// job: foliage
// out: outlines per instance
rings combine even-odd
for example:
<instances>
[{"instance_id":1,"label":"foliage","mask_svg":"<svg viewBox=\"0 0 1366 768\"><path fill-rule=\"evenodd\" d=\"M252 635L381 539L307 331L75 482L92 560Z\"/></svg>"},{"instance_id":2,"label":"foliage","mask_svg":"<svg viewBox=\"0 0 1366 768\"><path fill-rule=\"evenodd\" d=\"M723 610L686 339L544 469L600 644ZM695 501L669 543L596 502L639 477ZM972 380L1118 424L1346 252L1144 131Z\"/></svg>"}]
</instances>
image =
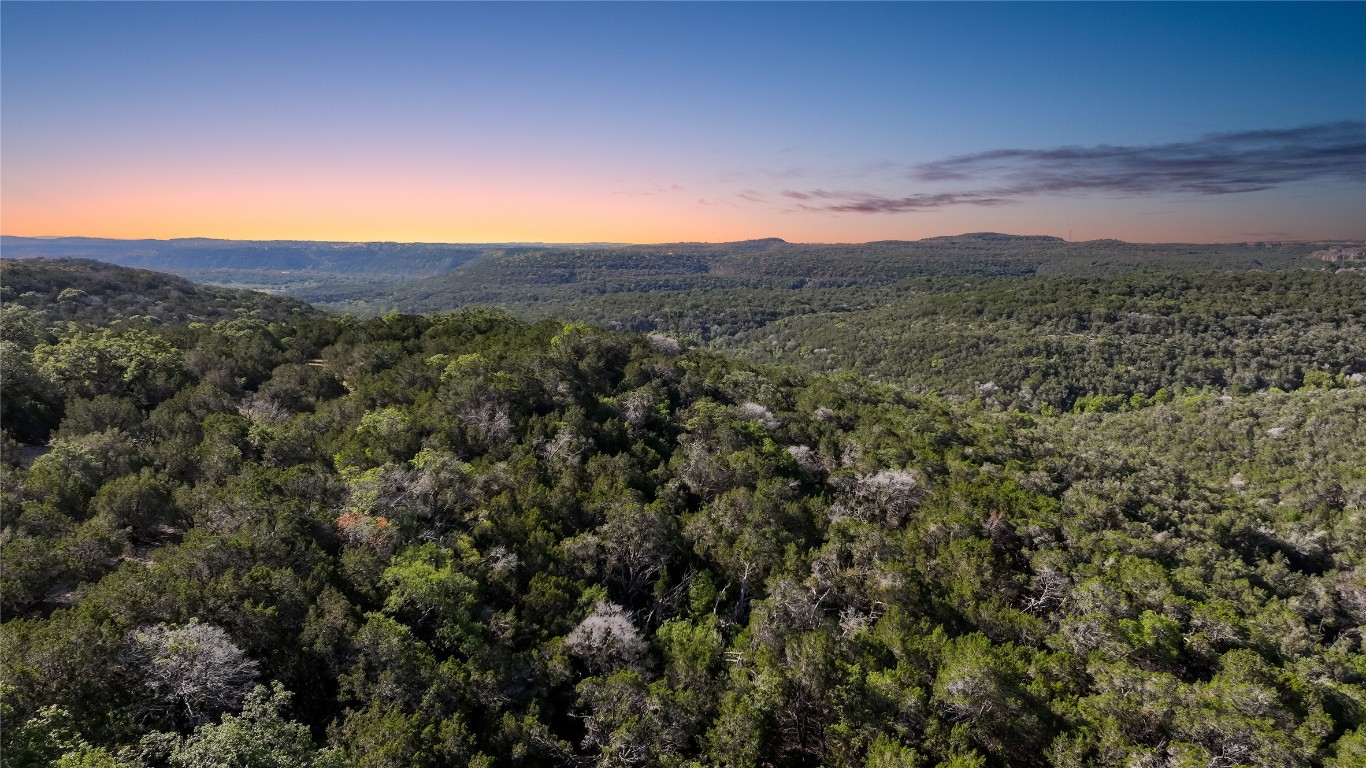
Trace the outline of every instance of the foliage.
<instances>
[{"instance_id":1,"label":"foliage","mask_svg":"<svg viewBox=\"0 0 1366 768\"><path fill-rule=\"evenodd\" d=\"M210 322L251 315L273 322L308 316L316 311L301 301L254 292L197 285L185 279L141 269L128 269L86 259L61 258L21 259L7 258L0 261L6 311L19 307L43 313L47 322L68 321L99 324L117 321L146 324L192 321Z\"/></svg>"},{"instance_id":2,"label":"foliage","mask_svg":"<svg viewBox=\"0 0 1366 768\"><path fill-rule=\"evenodd\" d=\"M656 337L467 308L444 315L228 320L210 325L52 327L15 315L13 346L53 377L77 369L57 348L130 345L167 375L131 390L122 364L84 369L46 405L30 397L6 420L0 495L4 567L0 667L6 765L514 766L547 764L785 766L1351 765L1362 752L1366 680L1361 628L1366 622L1366 389L1353 383L1351 341L1330 378L1309 376L1305 387L1178 391L1031 415L983 395L967 405L843 375L738 361ZM1267 349L1266 370L1304 368L1288 331L1361 322L1349 276L1287 275L1218 281L1210 291L1167 274L1023 285L1018 323L1046 323L1064 309L1038 309L1044 296L1131 285L1134 296L1090 299L1124 314L1166 292L1209 299L1182 327L1222 316L1225 331ZM1097 380L1080 397L1115 397ZM748 252L759 260L781 245L759 243ZM1236 302L1261 318L1234 323ZM53 434L35 438L22 424L46 424ZM1242 284L1247 298L1217 299Z\"/></svg>"}]
</instances>

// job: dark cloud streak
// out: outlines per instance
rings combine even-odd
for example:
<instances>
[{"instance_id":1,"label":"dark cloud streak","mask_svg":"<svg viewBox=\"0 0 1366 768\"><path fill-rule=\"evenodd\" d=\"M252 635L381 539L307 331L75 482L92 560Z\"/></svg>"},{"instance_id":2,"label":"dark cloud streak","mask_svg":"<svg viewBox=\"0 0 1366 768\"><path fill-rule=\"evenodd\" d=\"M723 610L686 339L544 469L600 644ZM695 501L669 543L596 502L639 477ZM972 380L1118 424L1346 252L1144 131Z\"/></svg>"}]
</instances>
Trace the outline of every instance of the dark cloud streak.
<instances>
[{"instance_id":1,"label":"dark cloud streak","mask_svg":"<svg viewBox=\"0 0 1366 768\"><path fill-rule=\"evenodd\" d=\"M890 198L872 194L848 192L829 192L821 189L805 193L792 190L783 190L783 196L799 201L796 209L815 212L891 213L916 212L957 205L991 206L1007 204L1013 202L1003 197L978 192L956 193L919 194L898 198ZM811 201L832 201L827 203L814 203Z\"/></svg>"},{"instance_id":2,"label":"dark cloud streak","mask_svg":"<svg viewBox=\"0 0 1366 768\"><path fill-rule=\"evenodd\" d=\"M913 212L958 205L1002 205L1030 196L1099 194L1128 197L1167 194L1223 195L1266 190L1301 181L1335 181L1366 182L1366 122L1350 121L1289 129L1210 134L1193 141L1145 146L1064 147L1041 150L1006 149L961 156L911 167L908 178L921 183L988 182L989 188L896 197L864 192L784 191L782 195L801 202L800 210L836 212L883 213Z\"/></svg>"}]
</instances>

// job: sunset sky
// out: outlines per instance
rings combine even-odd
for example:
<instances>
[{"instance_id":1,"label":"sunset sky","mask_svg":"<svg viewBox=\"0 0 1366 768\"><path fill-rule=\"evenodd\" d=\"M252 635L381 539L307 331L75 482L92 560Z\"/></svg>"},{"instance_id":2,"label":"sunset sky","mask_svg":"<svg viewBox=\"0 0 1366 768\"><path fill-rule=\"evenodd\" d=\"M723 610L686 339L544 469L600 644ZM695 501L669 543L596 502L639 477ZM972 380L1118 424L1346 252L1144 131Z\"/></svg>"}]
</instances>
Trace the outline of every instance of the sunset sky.
<instances>
[{"instance_id":1,"label":"sunset sky","mask_svg":"<svg viewBox=\"0 0 1366 768\"><path fill-rule=\"evenodd\" d=\"M1048 4L867 4L29 3L5 1L0 10L0 230L7 235L462 242L721 241L774 236L793 241L856 242L984 231L1152 241L1366 238L1366 3Z\"/></svg>"}]
</instances>

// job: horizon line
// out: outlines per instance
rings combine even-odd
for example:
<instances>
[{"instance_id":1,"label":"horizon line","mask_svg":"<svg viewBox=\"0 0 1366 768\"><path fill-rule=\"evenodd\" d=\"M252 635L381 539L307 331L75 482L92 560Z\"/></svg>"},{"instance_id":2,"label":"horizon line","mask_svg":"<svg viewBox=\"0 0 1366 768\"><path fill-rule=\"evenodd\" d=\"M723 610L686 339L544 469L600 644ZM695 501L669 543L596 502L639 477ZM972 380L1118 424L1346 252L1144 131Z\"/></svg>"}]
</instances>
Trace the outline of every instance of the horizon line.
<instances>
[{"instance_id":1,"label":"horizon line","mask_svg":"<svg viewBox=\"0 0 1366 768\"><path fill-rule=\"evenodd\" d=\"M790 241L778 236L769 236L720 241L683 240L644 242L605 240L571 241L517 240L496 240L474 241L316 239L286 238L232 238L201 236L163 237L109 237L82 235L14 235L0 232L0 237L33 240L98 240L114 242L170 242L186 240L262 243L386 244L403 245L490 245L562 247L585 246L659 246L689 244L704 245L721 245L767 241L776 241L792 245L866 245L895 242L913 243L934 240L985 235L998 235L1015 238L1052 238L1071 244L1106 241L1113 241L1145 245L1224 245L1250 242L1271 243L1297 243L1366 242L1366 239L1322 237L1312 238L1266 238L1248 237L1240 240L1192 241L1127 240L1111 237L1102 237L1083 240L1047 234L1019 234L986 230L944 235L936 235L914 239L885 238L863 241Z\"/></svg>"}]
</instances>

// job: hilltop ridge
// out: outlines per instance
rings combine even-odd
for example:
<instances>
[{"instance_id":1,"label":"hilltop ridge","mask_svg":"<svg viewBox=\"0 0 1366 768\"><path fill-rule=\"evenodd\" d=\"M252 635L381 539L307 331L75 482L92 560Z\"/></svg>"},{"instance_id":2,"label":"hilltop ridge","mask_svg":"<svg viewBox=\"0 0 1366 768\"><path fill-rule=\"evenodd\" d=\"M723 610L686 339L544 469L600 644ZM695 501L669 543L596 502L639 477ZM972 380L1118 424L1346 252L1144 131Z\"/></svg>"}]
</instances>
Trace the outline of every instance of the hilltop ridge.
<instances>
[{"instance_id":1,"label":"hilltop ridge","mask_svg":"<svg viewBox=\"0 0 1366 768\"><path fill-rule=\"evenodd\" d=\"M157 271L124 267L90 259L6 259L0 259L0 294L5 304L43 312L49 320L103 323L135 319L157 322L219 321L242 317L251 317L276 322L320 314L317 310L301 300L252 291L200 285L183 278Z\"/></svg>"},{"instance_id":2,"label":"hilltop ridge","mask_svg":"<svg viewBox=\"0 0 1366 768\"><path fill-rule=\"evenodd\" d=\"M611 294L750 289L768 290L831 289L892 284L915 277L1019 277L1031 275L1092 275L1155 269L1275 270L1332 267L1311 255L1319 247L1312 243L1140 244L1111 240L1069 242L1055 236L976 232L911 241L889 240L866 243L794 243L774 236L726 243L683 242L656 244L508 244L357 243L306 241L234 241L199 238L124 241L93 238L0 238L6 258L89 258L117 265L170 272L201 283L287 294L326 308L364 314L392 311L443 311L457 306L574 300Z\"/></svg>"}]
</instances>

